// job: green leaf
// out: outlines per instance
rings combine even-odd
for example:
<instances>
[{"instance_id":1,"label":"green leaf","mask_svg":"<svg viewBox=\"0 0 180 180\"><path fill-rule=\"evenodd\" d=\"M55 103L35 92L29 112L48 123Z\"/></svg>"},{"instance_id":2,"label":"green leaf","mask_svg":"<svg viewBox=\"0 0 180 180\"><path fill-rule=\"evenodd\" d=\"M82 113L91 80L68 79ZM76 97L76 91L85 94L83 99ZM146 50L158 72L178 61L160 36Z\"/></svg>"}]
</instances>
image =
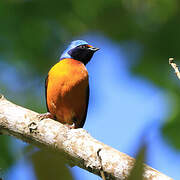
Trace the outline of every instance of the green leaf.
<instances>
[{"instance_id":1,"label":"green leaf","mask_svg":"<svg viewBox=\"0 0 180 180\"><path fill-rule=\"evenodd\" d=\"M146 152L146 145L144 145L146 144L142 145L136 157L136 161L133 168L132 169L129 176L128 176L127 180L143 180L144 164L143 164L145 160Z\"/></svg>"},{"instance_id":2,"label":"green leaf","mask_svg":"<svg viewBox=\"0 0 180 180\"><path fill-rule=\"evenodd\" d=\"M73 179L71 174L65 163L65 160L62 154L56 152L43 149L34 153L31 158L33 163L35 172L38 180L51 180L49 179L56 180L71 180Z\"/></svg>"},{"instance_id":3,"label":"green leaf","mask_svg":"<svg viewBox=\"0 0 180 180\"><path fill-rule=\"evenodd\" d=\"M3 135L4 136L0 136L0 176L2 172L6 171L6 169L10 167L14 162L15 161L15 157L14 157L12 152L14 151L10 151L10 149L8 148L10 148L9 144L11 143L11 138L7 136Z\"/></svg>"}]
</instances>

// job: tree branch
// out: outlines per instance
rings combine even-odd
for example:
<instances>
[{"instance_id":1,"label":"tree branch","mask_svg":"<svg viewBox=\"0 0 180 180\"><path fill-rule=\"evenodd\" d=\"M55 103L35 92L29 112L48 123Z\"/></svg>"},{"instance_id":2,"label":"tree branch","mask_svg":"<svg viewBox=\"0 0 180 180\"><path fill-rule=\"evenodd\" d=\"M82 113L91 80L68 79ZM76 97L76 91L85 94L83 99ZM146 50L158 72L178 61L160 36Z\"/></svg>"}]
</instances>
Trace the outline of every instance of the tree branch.
<instances>
[{"instance_id":1,"label":"tree branch","mask_svg":"<svg viewBox=\"0 0 180 180\"><path fill-rule=\"evenodd\" d=\"M176 64L175 62L174 64L174 58L169 58L169 64L171 65L175 72L178 78L179 80L180 78L180 73L177 65Z\"/></svg>"},{"instance_id":2,"label":"tree branch","mask_svg":"<svg viewBox=\"0 0 180 180\"><path fill-rule=\"evenodd\" d=\"M122 180L128 177L130 171L134 164L135 160L127 155L116 150L100 142L93 138L83 129L69 129L65 126L58 122L54 120L48 119L40 120L38 117L38 113L32 111L16 105L7 100L2 96L0 96L0 133L5 134L12 135L22 140L39 146L43 146L55 149L59 151L62 151L70 158L74 165L78 166L100 176L103 169L106 179L115 179ZM144 180L172 180L165 175L146 165L144 165L145 172L144 173Z\"/></svg>"}]
</instances>

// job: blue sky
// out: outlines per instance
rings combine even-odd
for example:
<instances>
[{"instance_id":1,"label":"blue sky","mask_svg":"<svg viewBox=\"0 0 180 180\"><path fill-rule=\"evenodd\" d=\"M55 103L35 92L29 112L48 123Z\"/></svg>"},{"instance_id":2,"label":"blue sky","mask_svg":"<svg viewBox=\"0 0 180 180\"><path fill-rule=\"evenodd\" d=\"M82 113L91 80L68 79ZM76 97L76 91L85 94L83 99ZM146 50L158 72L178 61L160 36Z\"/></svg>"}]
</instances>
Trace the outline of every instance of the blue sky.
<instances>
[{"instance_id":1,"label":"blue sky","mask_svg":"<svg viewBox=\"0 0 180 180\"><path fill-rule=\"evenodd\" d=\"M161 135L160 129L162 124L170 114L168 99L166 92L152 84L144 78L136 76L130 72L130 68L136 63L143 52L143 48L138 43L130 41L122 44L114 43L101 35L90 34L79 38L89 42L90 44L100 48L91 61L87 66L90 78L90 101L87 119L84 128L95 138L131 156L135 157L136 154L143 140L147 141L147 146L148 150L147 155L147 164L173 178L178 180L180 167L180 153L175 150L166 143ZM31 165L25 161L21 160L9 171L8 179L13 176L13 179L23 180L32 170ZM97 180L98 177L88 172L77 167L71 169L76 180L82 179L91 180ZM12 79L11 75L17 73L12 71L9 76L3 77L6 80ZM35 178L33 174L31 174L29 179L33 179ZM16 144L24 144L18 141L17 140ZM44 85L43 83L41 88L42 90ZM22 173L25 174L23 177Z\"/></svg>"}]
</instances>

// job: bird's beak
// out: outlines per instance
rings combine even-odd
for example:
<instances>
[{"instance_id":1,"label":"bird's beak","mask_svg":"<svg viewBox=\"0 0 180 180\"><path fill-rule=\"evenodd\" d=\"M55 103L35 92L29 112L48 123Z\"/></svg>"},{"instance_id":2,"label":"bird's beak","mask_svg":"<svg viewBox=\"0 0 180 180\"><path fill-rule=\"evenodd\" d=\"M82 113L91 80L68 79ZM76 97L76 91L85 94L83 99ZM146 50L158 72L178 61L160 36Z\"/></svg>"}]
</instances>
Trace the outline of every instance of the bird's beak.
<instances>
[{"instance_id":1,"label":"bird's beak","mask_svg":"<svg viewBox=\"0 0 180 180\"><path fill-rule=\"evenodd\" d=\"M98 51L100 48L90 47L88 49L94 52Z\"/></svg>"}]
</instances>

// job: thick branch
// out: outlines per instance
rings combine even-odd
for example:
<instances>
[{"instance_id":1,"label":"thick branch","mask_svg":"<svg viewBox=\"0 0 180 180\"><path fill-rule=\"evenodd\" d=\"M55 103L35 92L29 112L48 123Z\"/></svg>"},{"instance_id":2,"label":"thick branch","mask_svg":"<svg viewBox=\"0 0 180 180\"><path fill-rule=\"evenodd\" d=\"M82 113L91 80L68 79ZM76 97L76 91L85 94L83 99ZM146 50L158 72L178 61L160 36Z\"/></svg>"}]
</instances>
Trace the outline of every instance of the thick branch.
<instances>
[{"instance_id":1,"label":"thick branch","mask_svg":"<svg viewBox=\"0 0 180 180\"><path fill-rule=\"evenodd\" d=\"M43 146L57 149L57 150L65 152L71 159L74 164L95 174L100 175L102 168L107 179L117 179L121 180L126 178L134 164L135 160L127 155L116 150L100 142L93 138L83 129L69 129L65 126L58 122L50 119L39 120L38 116L37 118L38 113L32 111L16 105L10 102L3 97L0 97L0 133L5 134L12 135L22 140L39 146ZM146 165L145 166L145 171L144 176L145 180L170 180L172 179ZM101 161L99 160L99 156L101 157Z\"/></svg>"}]
</instances>

